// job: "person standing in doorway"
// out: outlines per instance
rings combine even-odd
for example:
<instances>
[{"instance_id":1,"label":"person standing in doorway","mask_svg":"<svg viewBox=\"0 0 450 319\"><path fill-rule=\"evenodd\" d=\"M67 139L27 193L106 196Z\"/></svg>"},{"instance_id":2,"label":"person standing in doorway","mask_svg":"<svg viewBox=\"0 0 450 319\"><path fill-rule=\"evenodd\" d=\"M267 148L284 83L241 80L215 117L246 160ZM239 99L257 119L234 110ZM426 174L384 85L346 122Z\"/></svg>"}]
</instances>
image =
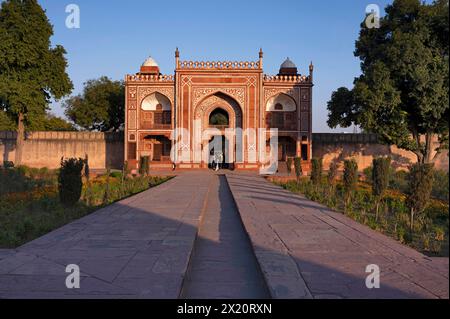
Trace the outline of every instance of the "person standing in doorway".
<instances>
[{"instance_id":1,"label":"person standing in doorway","mask_svg":"<svg viewBox=\"0 0 450 319\"><path fill-rule=\"evenodd\" d=\"M222 169L223 167L223 165L224 157L222 152L219 152L218 154L218 158L219 168Z\"/></svg>"}]
</instances>

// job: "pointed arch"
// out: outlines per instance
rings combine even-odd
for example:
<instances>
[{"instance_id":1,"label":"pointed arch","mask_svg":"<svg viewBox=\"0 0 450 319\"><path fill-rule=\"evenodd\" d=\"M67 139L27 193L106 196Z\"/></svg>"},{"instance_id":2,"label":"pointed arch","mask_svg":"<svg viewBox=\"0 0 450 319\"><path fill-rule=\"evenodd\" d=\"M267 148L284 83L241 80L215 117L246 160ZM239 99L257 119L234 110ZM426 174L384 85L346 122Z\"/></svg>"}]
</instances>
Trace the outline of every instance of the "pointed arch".
<instances>
[{"instance_id":1,"label":"pointed arch","mask_svg":"<svg viewBox=\"0 0 450 319\"><path fill-rule=\"evenodd\" d=\"M154 92L144 97L141 103L141 109L145 111L154 111L158 110L167 111L171 111L172 107L170 99L165 95L157 91Z\"/></svg>"},{"instance_id":2,"label":"pointed arch","mask_svg":"<svg viewBox=\"0 0 450 319\"><path fill-rule=\"evenodd\" d=\"M297 110L297 104L295 100L290 96L284 93L280 93L276 95L275 95L268 99L268 100L266 104L266 112L278 112L282 111L287 112L293 112Z\"/></svg>"}]
</instances>

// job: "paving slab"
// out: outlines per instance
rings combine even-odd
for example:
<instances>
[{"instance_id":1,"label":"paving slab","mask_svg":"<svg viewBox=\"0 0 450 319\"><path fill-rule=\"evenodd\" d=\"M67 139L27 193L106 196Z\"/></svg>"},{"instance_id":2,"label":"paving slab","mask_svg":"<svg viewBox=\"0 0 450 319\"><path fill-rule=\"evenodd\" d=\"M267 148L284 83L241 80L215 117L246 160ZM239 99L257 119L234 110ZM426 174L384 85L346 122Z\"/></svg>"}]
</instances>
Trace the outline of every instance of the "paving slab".
<instances>
[{"instance_id":1,"label":"paving slab","mask_svg":"<svg viewBox=\"0 0 450 319\"><path fill-rule=\"evenodd\" d=\"M14 250L0 250L0 298L71 298L175 298L179 296L196 235L199 221L212 175L206 173L182 174L158 186L113 204L47 234ZM67 274L65 270L68 264L78 264L81 272L80 289L68 289L65 285Z\"/></svg>"},{"instance_id":2,"label":"paving slab","mask_svg":"<svg viewBox=\"0 0 450 319\"><path fill-rule=\"evenodd\" d=\"M396 241L320 204L311 201L300 195L294 194L267 181L262 176L240 173L228 173L226 177L241 216L245 228L248 234L272 296L278 298L449 298L448 258L430 258ZM378 265L380 270L380 288L368 289L365 283L367 276L366 267L371 264Z\"/></svg>"}]
</instances>

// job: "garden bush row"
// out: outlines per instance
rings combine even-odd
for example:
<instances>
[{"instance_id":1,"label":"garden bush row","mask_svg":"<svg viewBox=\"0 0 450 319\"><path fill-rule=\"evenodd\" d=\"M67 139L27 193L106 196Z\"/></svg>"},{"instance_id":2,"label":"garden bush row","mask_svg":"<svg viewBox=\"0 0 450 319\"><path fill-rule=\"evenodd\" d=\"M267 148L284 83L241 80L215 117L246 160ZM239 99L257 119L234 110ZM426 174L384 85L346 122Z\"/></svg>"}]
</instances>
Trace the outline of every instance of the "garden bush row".
<instances>
[{"instance_id":1,"label":"garden bush row","mask_svg":"<svg viewBox=\"0 0 450 319\"><path fill-rule=\"evenodd\" d=\"M358 168L355 160L348 160L344 162L344 171L341 179L337 179L337 165L333 162L326 176L322 170L321 159L313 159L311 165L312 169L310 177L298 177L296 181L278 183L283 187L294 192L300 192L310 199L321 203L335 210L344 212L348 216L374 229L385 233L415 248L431 255L448 256L449 216L448 196L435 196L435 194L443 194L448 188L448 179L446 183L441 176L449 174L434 170L431 164L416 164L412 165L409 172L395 172L390 165L391 161L388 157L381 157L373 160L371 170L365 170L364 181L358 179Z\"/></svg>"}]
</instances>

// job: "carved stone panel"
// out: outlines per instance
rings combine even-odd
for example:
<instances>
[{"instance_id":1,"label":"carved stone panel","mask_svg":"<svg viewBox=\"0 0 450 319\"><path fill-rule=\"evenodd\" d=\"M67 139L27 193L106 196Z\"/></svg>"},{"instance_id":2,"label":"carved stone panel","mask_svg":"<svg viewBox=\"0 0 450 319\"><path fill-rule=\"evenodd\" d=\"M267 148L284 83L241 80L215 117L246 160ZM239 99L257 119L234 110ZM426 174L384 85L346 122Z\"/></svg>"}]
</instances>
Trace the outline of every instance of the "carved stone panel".
<instances>
[{"instance_id":1,"label":"carved stone panel","mask_svg":"<svg viewBox=\"0 0 450 319\"><path fill-rule=\"evenodd\" d=\"M310 101L310 89L308 88L302 88L301 91L301 101Z\"/></svg>"},{"instance_id":2,"label":"carved stone panel","mask_svg":"<svg viewBox=\"0 0 450 319\"><path fill-rule=\"evenodd\" d=\"M311 103L303 101L301 103L301 111L309 111L309 104Z\"/></svg>"},{"instance_id":3,"label":"carved stone panel","mask_svg":"<svg viewBox=\"0 0 450 319\"><path fill-rule=\"evenodd\" d=\"M128 113L128 128L133 130L137 128L136 125L136 111L134 110L129 110Z\"/></svg>"},{"instance_id":4,"label":"carved stone panel","mask_svg":"<svg viewBox=\"0 0 450 319\"><path fill-rule=\"evenodd\" d=\"M307 112L302 112L301 115L301 131L309 131L309 113Z\"/></svg>"},{"instance_id":5,"label":"carved stone panel","mask_svg":"<svg viewBox=\"0 0 450 319\"><path fill-rule=\"evenodd\" d=\"M226 87L222 88L195 88L193 92L193 104L194 108L205 96L211 95L218 92L222 92L229 95L234 98L239 102L241 106L245 104L245 89L243 88L229 88Z\"/></svg>"}]
</instances>

